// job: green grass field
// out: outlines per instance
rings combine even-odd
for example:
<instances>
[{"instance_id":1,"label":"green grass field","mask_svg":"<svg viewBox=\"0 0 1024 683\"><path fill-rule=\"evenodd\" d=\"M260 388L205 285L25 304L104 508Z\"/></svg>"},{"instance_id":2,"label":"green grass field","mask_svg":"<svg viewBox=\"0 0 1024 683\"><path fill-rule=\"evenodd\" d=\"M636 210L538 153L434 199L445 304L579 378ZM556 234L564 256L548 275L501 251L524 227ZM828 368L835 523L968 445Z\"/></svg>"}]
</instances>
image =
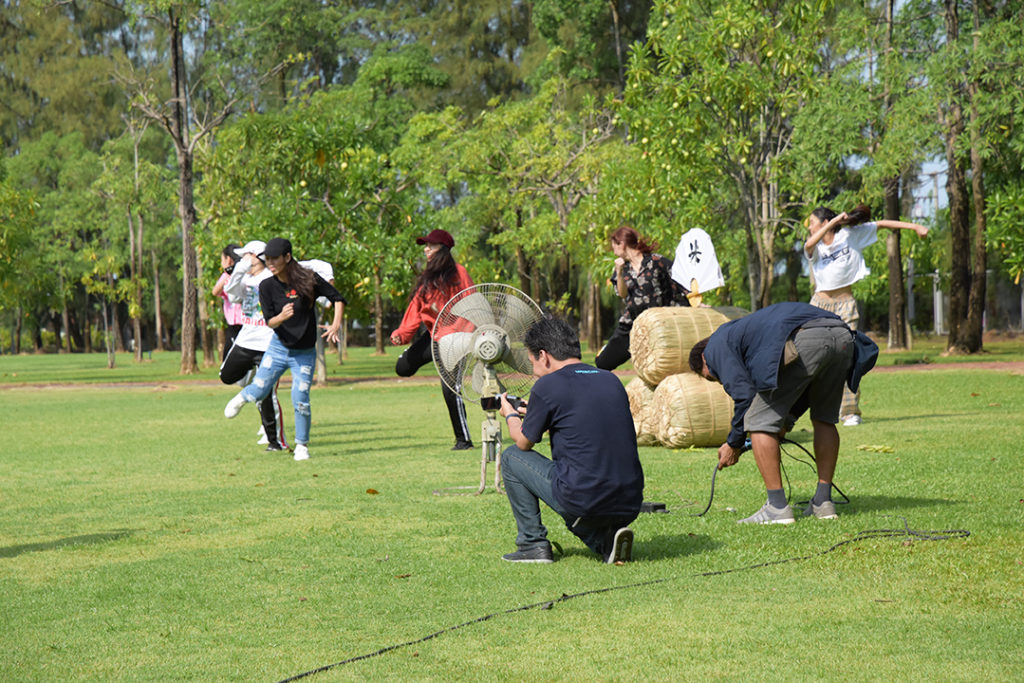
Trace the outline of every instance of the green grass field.
<instances>
[{"instance_id":1,"label":"green grass field","mask_svg":"<svg viewBox=\"0 0 1024 683\"><path fill-rule=\"evenodd\" d=\"M390 373L397 351L381 359L355 348L346 366L331 366L329 386L313 390L312 460L300 464L255 445L258 418L251 405L233 422L221 415L232 390L216 383L215 368L181 381L176 354L160 354L138 367L126 356L107 371L104 356L0 356L0 411L8 444L0 460L0 681L115 680L274 681L443 631L440 636L318 673L305 680L759 680L1021 680L1024 676L1024 375L957 364L926 372L873 372L863 382L864 425L844 429L837 483L852 499L835 522L804 519L789 527L739 527L734 522L763 503L763 487L750 456L719 475L713 509L703 518L694 517L706 504L715 450L640 449L647 478L646 499L666 503L670 514L643 514L635 523L634 562L618 567L601 564L548 512L549 534L565 551L554 565L508 565L499 556L513 549L514 525L503 495L435 495L434 490L477 483L479 454L449 451L451 437L437 381L372 381ZM947 540L869 539L819 553L868 529L904 527L920 530L968 530L971 536ZM794 499L807 499L816 478L805 465L786 459ZM985 360L1022 360L1020 343L992 352ZM716 572L806 555L804 560L721 574ZM809 424L802 420L792 437L809 447ZM508 610L551 601L550 609ZM880 365L896 365L896 357L882 353ZM290 435L290 402L283 398ZM483 416L471 406L471 424Z\"/></svg>"}]
</instances>

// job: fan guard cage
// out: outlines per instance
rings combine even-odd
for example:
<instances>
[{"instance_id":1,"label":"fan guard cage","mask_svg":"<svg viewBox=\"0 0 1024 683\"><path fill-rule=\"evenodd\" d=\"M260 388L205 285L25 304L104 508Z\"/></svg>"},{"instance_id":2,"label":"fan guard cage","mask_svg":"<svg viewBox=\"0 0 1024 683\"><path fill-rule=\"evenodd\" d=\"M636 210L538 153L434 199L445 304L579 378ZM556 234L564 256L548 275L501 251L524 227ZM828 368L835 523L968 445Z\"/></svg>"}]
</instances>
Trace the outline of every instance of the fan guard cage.
<instances>
[{"instance_id":1,"label":"fan guard cage","mask_svg":"<svg viewBox=\"0 0 1024 683\"><path fill-rule=\"evenodd\" d=\"M483 283L460 291L447 302L439 313L432 332L432 355L437 371L445 385L465 399L474 400L481 398L488 369L495 371L500 390L525 399L535 379L523 340L530 325L544 317L540 307L525 293L513 287L498 283ZM503 348L504 352L495 357L495 348Z\"/></svg>"}]
</instances>

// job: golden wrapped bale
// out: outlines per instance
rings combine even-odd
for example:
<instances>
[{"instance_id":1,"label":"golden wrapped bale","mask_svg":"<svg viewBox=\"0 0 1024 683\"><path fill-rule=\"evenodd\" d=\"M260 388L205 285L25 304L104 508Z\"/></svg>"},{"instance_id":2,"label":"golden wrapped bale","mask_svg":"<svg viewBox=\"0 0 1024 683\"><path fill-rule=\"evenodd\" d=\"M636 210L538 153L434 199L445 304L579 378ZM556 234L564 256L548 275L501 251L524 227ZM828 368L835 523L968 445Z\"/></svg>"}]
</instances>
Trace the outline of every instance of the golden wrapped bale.
<instances>
[{"instance_id":1,"label":"golden wrapped bale","mask_svg":"<svg viewBox=\"0 0 1024 683\"><path fill-rule=\"evenodd\" d=\"M716 447L723 444L729 433L734 403L719 383L711 382L692 372L669 375L657 386L648 410L655 423L654 431L662 445L676 448L695 447Z\"/></svg>"},{"instance_id":2,"label":"golden wrapped bale","mask_svg":"<svg viewBox=\"0 0 1024 683\"><path fill-rule=\"evenodd\" d=\"M626 385L626 391L629 401L630 409L634 422L638 446L645 446L657 445L658 441L654 431L654 427L650 407L655 391L655 387L648 384L637 376Z\"/></svg>"},{"instance_id":3,"label":"golden wrapped bale","mask_svg":"<svg viewBox=\"0 0 1024 683\"><path fill-rule=\"evenodd\" d=\"M654 307L646 310L635 319L630 335L630 350L633 365L638 375L649 384L657 386L666 376L689 371L688 361L690 349L697 342L713 333L721 324L746 314L745 310L735 307Z\"/></svg>"}]
</instances>

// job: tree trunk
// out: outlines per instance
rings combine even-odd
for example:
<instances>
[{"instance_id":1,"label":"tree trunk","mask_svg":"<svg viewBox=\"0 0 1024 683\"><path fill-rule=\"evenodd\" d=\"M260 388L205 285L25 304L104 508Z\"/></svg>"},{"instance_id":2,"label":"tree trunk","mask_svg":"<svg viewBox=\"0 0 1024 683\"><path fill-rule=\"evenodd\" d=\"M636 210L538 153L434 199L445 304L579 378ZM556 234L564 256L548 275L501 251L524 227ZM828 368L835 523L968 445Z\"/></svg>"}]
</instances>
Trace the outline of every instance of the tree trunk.
<instances>
[{"instance_id":1,"label":"tree trunk","mask_svg":"<svg viewBox=\"0 0 1024 683\"><path fill-rule=\"evenodd\" d=\"M622 41L620 23L620 19L616 0L609 0L608 4L612 15L615 44L615 51L617 63L617 92L621 95L625 89L625 64L622 46Z\"/></svg>"},{"instance_id":2,"label":"tree trunk","mask_svg":"<svg viewBox=\"0 0 1024 683\"><path fill-rule=\"evenodd\" d=\"M977 120L978 83L975 81L968 84L968 92L970 96L971 146L970 154L972 191L975 225L973 252L973 271L967 304L965 325L961 327L961 334L957 344L969 353L976 353L982 350L984 319L987 291L987 244L985 208L986 202L986 195L984 183L984 161L980 147L983 144L978 131ZM973 51L976 55L980 49L979 41L981 21L979 3L973 3Z\"/></svg>"},{"instance_id":3,"label":"tree trunk","mask_svg":"<svg viewBox=\"0 0 1024 683\"><path fill-rule=\"evenodd\" d=\"M965 171L960 162L956 148L965 128L962 109L957 98L960 88L956 86L946 117L945 153L947 162L947 180L946 187L949 204L949 217L951 237L951 259L949 329L947 352L960 353L968 351L961 343L961 327L966 317L967 297L970 286L970 237L968 196ZM946 49L953 49L957 42L959 29L957 10L957 0L945 0ZM952 77L959 79L959 72Z\"/></svg>"},{"instance_id":4,"label":"tree trunk","mask_svg":"<svg viewBox=\"0 0 1024 683\"><path fill-rule=\"evenodd\" d=\"M61 331L57 330L56 341L58 353L72 353L70 333L68 331L70 327L68 320L68 309L65 291L65 280L62 272L59 276L59 285L62 299L61 312L61 326L65 332L64 336L67 341L67 346L65 351L64 343L61 335Z\"/></svg>"},{"instance_id":5,"label":"tree trunk","mask_svg":"<svg viewBox=\"0 0 1024 683\"><path fill-rule=\"evenodd\" d=\"M114 347L115 351L125 352L127 348L124 340L124 336L121 323L121 318L119 310L119 304L116 300L110 304L111 312L111 316L113 328L113 333ZM112 275L108 275L108 285L113 291L114 281Z\"/></svg>"},{"instance_id":6,"label":"tree trunk","mask_svg":"<svg viewBox=\"0 0 1024 683\"><path fill-rule=\"evenodd\" d=\"M130 263L130 275L132 283L132 291L133 309L138 312L131 317L134 348L134 360L139 364L142 360L142 351L141 322L140 318L142 307L142 293L140 281L142 252L141 248L142 226L142 215L139 216L139 233L137 239L134 225L131 206L129 206L127 212L129 239Z\"/></svg>"},{"instance_id":7,"label":"tree trunk","mask_svg":"<svg viewBox=\"0 0 1024 683\"><path fill-rule=\"evenodd\" d=\"M581 301L581 325L583 332L583 337L590 351L597 352L602 344L600 306L600 284L593 281L593 277L588 275L584 289L585 293Z\"/></svg>"},{"instance_id":8,"label":"tree trunk","mask_svg":"<svg viewBox=\"0 0 1024 683\"><path fill-rule=\"evenodd\" d=\"M183 51L183 39L180 16L172 9L168 10L171 35L172 77L173 102L172 113L173 136L179 170L179 211L182 227L183 300L182 310L180 374L193 374L197 372L196 349L197 292L196 288L197 262L194 241L195 210L193 195L193 154L189 144L186 105L186 80Z\"/></svg>"},{"instance_id":9,"label":"tree trunk","mask_svg":"<svg viewBox=\"0 0 1024 683\"><path fill-rule=\"evenodd\" d=\"M151 251L154 297L154 315L155 337L154 349L158 351L164 351L164 329L162 317L159 264L155 248Z\"/></svg>"},{"instance_id":10,"label":"tree trunk","mask_svg":"<svg viewBox=\"0 0 1024 683\"><path fill-rule=\"evenodd\" d=\"M379 266L375 266L372 273L373 293L374 326L375 334L375 355L384 355L383 301L381 292L382 290L382 281L379 270Z\"/></svg>"},{"instance_id":11,"label":"tree trunk","mask_svg":"<svg viewBox=\"0 0 1024 683\"><path fill-rule=\"evenodd\" d=\"M12 354L21 354L21 339L23 328L23 323L24 311L20 305L15 308L16 314L16 318L12 330Z\"/></svg>"},{"instance_id":12,"label":"tree trunk","mask_svg":"<svg viewBox=\"0 0 1024 683\"><path fill-rule=\"evenodd\" d=\"M900 230L889 230L886 240L889 289L889 320L888 349L907 349L906 328L906 302L900 244ZM889 179L884 183L885 201L884 218L891 220L898 220L900 216L899 177Z\"/></svg>"},{"instance_id":13,"label":"tree trunk","mask_svg":"<svg viewBox=\"0 0 1024 683\"><path fill-rule=\"evenodd\" d=\"M214 339L213 331L210 324L206 290L198 285L201 280L201 275L197 258L197 303L198 322L203 355L203 367L209 368L216 364L214 348Z\"/></svg>"}]
</instances>

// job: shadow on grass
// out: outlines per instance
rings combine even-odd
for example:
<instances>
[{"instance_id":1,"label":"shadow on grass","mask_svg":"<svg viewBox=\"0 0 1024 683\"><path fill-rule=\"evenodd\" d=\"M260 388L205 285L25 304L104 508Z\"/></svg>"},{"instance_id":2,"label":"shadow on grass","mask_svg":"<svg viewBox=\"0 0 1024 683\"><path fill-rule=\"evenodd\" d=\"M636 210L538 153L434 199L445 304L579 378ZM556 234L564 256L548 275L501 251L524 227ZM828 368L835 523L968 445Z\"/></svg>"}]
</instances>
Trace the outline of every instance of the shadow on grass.
<instances>
[{"instance_id":1,"label":"shadow on grass","mask_svg":"<svg viewBox=\"0 0 1024 683\"><path fill-rule=\"evenodd\" d=\"M128 537L137 530L124 529L108 532L82 535L69 537L46 542L0 547L0 558L11 558L24 553L51 550L59 548L102 543Z\"/></svg>"},{"instance_id":2,"label":"shadow on grass","mask_svg":"<svg viewBox=\"0 0 1024 683\"><path fill-rule=\"evenodd\" d=\"M653 561L688 556L712 551L722 546L721 542L713 540L709 535L688 533L684 534L660 535L656 536L638 535L634 542L632 555L634 560ZM599 556L581 544L568 547L563 546L563 553L562 558L581 556L597 561Z\"/></svg>"},{"instance_id":3,"label":"shadow on grass","mask_svg":"<svg viewBox=\"0 0 1024 683\"><path fill-rule=\"evenodd\" d=\"M856 495L851 497L851 503L844 505L837 505L837 512L841 517L883 512L898 516L901 512L909 509L929 507L941 507L957 505L961 505L962 501L939 498L923 498L877 495Z\"/></svg>"}]
</instances>

